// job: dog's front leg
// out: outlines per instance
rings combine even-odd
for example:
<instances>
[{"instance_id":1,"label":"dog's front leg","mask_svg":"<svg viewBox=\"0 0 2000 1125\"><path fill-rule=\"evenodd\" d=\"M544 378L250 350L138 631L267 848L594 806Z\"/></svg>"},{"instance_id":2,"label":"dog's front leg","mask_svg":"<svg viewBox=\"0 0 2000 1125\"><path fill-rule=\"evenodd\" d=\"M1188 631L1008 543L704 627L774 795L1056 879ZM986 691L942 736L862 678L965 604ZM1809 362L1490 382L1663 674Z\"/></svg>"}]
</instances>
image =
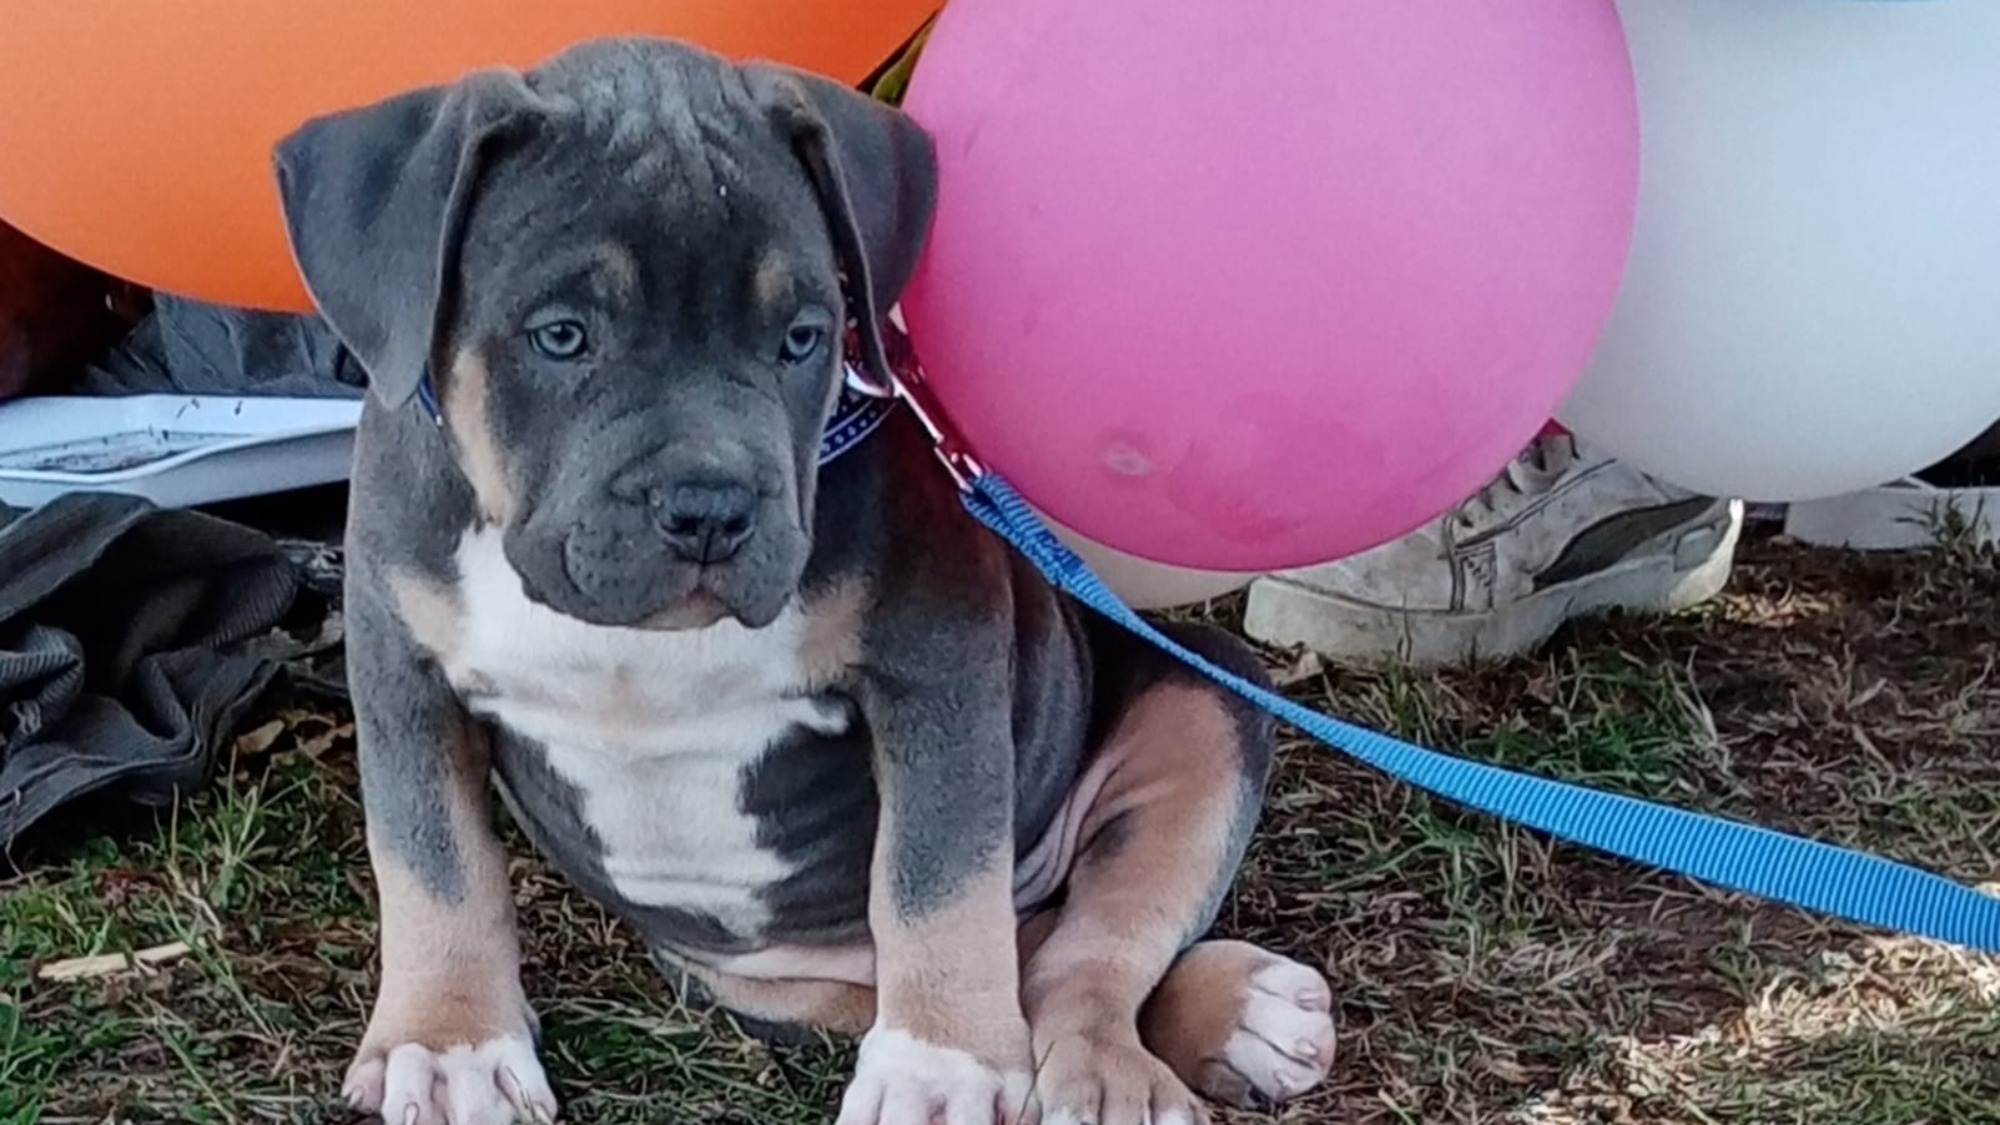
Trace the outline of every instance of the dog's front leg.
<instances>
[{"instance_id":1,"label":"dog's front leg","mask_svg":"<svg viewBox=\"0 0 2000 1125\"><path fill-rule=\"evenodd\" d=\"M1013 900L1013 747L1006 684L999 677L945 662L923 671L921 682L876 687L863 702L876 738L875 767L881 803L870 895L870 926L876 950L877 1017L861 1045L856 1074L844 1100L838 1125L987 1125L1029 1119L1032 1082L1028 1028L1020 1004Z\"/></svg>"},{"instance_id":2,"label":"dog's front leg","mask_svg":"<svg viewBox=\"0 0 2000 1125\"><path fill-rule=\"evenodd\" d=\"M350 584L348 644L369 852L380 899L381 984L368 1029L346 1079L346 1095L359 1110L380 1112L386 1125L493 1125L554 1119L556 1102L536 1056L534 1019L519 980L519 952L505 854L491 826L488 801L489 748L484 731L462 708L434 662L412 643L401 616Z\"/></svg>"}]
</instances>

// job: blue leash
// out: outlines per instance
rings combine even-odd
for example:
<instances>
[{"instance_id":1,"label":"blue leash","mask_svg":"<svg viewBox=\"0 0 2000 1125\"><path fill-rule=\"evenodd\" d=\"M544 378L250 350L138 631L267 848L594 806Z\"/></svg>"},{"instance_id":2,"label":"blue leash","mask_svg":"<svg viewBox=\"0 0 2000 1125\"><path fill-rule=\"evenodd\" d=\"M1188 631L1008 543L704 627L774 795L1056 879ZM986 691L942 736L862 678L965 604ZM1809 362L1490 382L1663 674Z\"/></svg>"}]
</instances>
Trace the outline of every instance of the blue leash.
<instances>
[{"instance_id":1,"label":"blue leash","mask_svg":"<svg viewBox=\"0 0 2000 1125\"><path fill-rule=\"evenodd\" d=\"M1914 867L1754 826L1452 757L1322 715L1224 670L1172 641L1131 610L1056 537L1003 478L988 471L963 474L964 502L973 515L1033 562L1052 583L1102 615L1171 654L1219 684L1336 750L1456 803L1633 861L1831 916L1993 953L2000 952L2000 900Z\"/></svg>"},{"instance_id":2,"label":"blue leash","mask_svg":"<svg viewBox=\"0 0 2000 1125\"><path fill-rule=\"evenodd\" d=\"M850 352L874 351L849 365L844 396L902 401L928 433L971 514L1034 564L1054 586L1237 695L1322 742L1403 781L1467 807L1618 857L1787 905L1914 936L1955 943L1980 952L2000 954L2000 900L1940 876L1883 858L1763 828L1446 755L1323 715L1231 673L1171 640L1132 610L1059 540L1004 478L980 465L929 399L922 370L905 335L895 330L883 335L850 333Z\"/></svg>"}]
</instances>

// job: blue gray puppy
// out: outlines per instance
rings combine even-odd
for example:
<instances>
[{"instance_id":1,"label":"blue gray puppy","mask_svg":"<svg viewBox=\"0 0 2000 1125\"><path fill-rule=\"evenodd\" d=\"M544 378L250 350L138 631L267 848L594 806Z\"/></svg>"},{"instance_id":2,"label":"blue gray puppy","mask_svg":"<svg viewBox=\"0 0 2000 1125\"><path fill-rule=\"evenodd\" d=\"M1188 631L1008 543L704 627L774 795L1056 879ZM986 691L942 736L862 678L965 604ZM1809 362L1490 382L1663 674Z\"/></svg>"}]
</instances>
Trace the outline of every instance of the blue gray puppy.
<instances>
[{"instance_id":1,"label":"blue gray puppy","mask_svg":"<svg viewBox=\"0 0 2000 1125\"><path fill-rule=\"evenodd\" d=\"M348 542L350 658L370 851L380 896L382 985L346 1088L351 1101L392 1121L468 1125L554 1116L523 986L505 857L488 820L493 781L541 852L581 888L631 923L681 988L760 1027L835 1029L864 1037L841 1125L1016 1122L1191 1123L1207 1115L1198 1093L1243 1105L1293 1098L1323 1078L1334 1051L1329 991L1315 971L1244 943L1203 941L1262 803L1273 735L1266 720L1070 604L964 514L915 421L898 415L861 446L821 469L819 440L840 392L844 325L872 332L916 268L938 189L932 144L910 119L833 83L772 65L736 65L680 43L631 39L585 44L528 73L493 70L309 122L278 146L277 173L295 254L318 307L373 380L357 444ZM1257 662L1226 635L1186 629L1180 639L1248 675Z\"/></svg>"}]
</instances>

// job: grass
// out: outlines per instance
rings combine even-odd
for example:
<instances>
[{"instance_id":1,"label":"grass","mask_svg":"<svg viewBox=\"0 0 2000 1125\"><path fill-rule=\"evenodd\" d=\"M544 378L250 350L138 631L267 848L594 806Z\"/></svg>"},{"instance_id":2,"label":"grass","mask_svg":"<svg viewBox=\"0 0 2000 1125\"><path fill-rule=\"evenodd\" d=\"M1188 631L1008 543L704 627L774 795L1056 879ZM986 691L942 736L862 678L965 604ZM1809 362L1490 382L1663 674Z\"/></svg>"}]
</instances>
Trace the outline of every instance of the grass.
<instances>
[{"instance_id":1,"label":"grass","mask_svg":"<svg viewBox=\"0 0 2000 1125\"><path fill-rule=\"evenodd\" d=\"M1343 1052L1330 1087L1283 1121L1953 1125L2000 1121L2000 960L1826 922L1599 857L1435 802L1309 744L1289 744L1274 784L1265 824L1221 925L1326 967L1340 994ZM2000 883L2000 612L2000 563L1962 542L1927 556L1861 557L1757 542L1720 603L1670 620L1615 620L1576 626L1534 659L1441 675L1335 672L1273 653L1274 666L1300 698L1355 719L1481 758L1861 845L1982 883ZM178 808L99 835L65 853L21 856L25 871L0 884L0 1123L345 1121L333 1096L371 993L371 914L346 715L279 699L256 721L216 785ZM850 1056L844 1044L771 1049L668 1001L631 937L516 848L529 989L544 1015L549 1065L574 1122L798 1125L827 1121ZM187 945L163 963L59 982L40 971L74 957L155 949Z\"/></svg>"}]
</instances>

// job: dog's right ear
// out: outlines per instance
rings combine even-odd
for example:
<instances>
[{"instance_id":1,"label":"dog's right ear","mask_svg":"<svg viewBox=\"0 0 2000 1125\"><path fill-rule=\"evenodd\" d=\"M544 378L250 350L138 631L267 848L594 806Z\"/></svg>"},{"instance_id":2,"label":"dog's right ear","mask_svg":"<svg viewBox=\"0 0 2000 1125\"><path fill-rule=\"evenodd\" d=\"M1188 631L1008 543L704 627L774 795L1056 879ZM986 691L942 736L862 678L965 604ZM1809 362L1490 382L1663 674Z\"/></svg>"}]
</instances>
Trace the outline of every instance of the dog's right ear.
<instances>
[{"instance_id":1,"label":"dog's right ear","mask_svg":"<svg viewBox=\"0 0 2000 1125\"><path fill-rule=\"evenodd\" d=\"M372 391L385 406L401 406L413 395L431 365L454 276L467 208L492 145L529 117L537 100L519 73L495 69L476 72L451 85L414 90L371 105L313 119L278 143L273 157L292 252L313 301L330 327L367 370Z\"/></svg>"}]
</instances>

